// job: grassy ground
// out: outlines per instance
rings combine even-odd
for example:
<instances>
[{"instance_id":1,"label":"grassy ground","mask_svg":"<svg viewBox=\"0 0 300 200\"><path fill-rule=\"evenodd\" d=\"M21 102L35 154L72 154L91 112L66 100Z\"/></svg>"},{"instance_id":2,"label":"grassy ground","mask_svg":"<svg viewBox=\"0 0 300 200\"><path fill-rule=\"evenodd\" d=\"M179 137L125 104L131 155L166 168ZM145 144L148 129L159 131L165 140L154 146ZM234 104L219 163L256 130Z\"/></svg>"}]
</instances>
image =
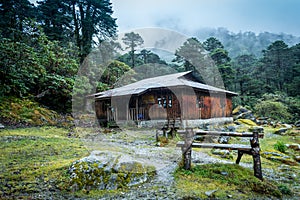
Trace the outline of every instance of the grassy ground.
<instances>
[{"instance_id":1,"label":"grassy ground","mask_svg":"<svg viewBox=\"0 0 300 200\"><path fill-rule=\"evenodd\" d=\"M267 181L261 181L254 177L252 171L235 164L215 164L198 165L193 167L191 171L189 171L179 168L175 171L176 187L179 192L180 196L189 197L197 197L203 199L208 198L227 199L225 198L242 199L247 199L261 196L266 197L271 196L280 198L281 194L277 187L273 185ZM211 193L213 194L205 194L206 192Z\"/></svg>"},{"instance_id":2,"label":"grassy ground","mask_svg":"<svg viewBox=\"0 0 300 200\"><path fill-rule=\"evenodd\" d=\"M88 152L80 140L67 137L68 133L66 129L50 127L43 127L41 128L28 128L9 130L1 130L0 135L0 198L8 199L37 197L36 194L48 193L48 196L58 191L67 192L69 191L69 178L67 173L69 167L72 162L89 154ZM42 195L40 199L44 199Z\"/></svg>"},{"instance_id":3,"label":"grassy ground","mask_svg":"<svg viewBox=\"0 0 300 200\"><path fill-rule=\"evenodd\" d=\"M295 165L289 165L279 161L268 159L262 155L261 158L262 167L265 180L263 183L253 176L253 170L233 164L213 164L194 166L191 172L179 168L175 173L176 181L176 187L183 197L184 196L207 198L209 197L204 192L217 190L213 194L213 198L222 199L230 198L235 199L255 199L260 198L262 199L270 197L277 198L283 197L285 199L298 199L300 194L299 192L300 184L300 168L299 163L295 162ZM289 149L283 153L277 150L274 146L279 141L284 144L300 144L300 139L299 134L297 135L293 134L294 130L290 131L292 134L287 133L286 135L274 135L275 128L265 127L265 137L260 140L261 153L268 152L278 153L287 156L292 160L293 156L299 155L299 152ZM199 151L207 153L211 156L219 159L223 159L234 163L237 156L237 151L230 151L231 156L227 159L217 155L213 155L210 149L193 149L193 151ZM253 162L251 155L243 155L241 162L251 167ZM238 143L249 144L249 139L241 139L231 138L229 143ZM246 129L239 131L247 131Z\"/></svg>"},{"instance_id":4,"label":"grassy ground","mask_svg":"<svg viewBox=\"0 0 300 200\"><path fill-rule=\"evenodd\" d=\"M57 199L66 198L70 199L77 198L97 199L115 191L108 192L92 190L88 194L84 191L79 191L75 192L70 189L68 169L72 162L88 155L89 151L96 147L83 138L94 138L96 144L100 133L86 128L75 129L70 139L68 129L47 126L34 128L22 128L11 130L4 130L0 131L0 199ZM187 198L249 199L280 198L282 194L285 199L293 198L298 199L295 195L295 190L299 189L300 182L299 175L299 166L288 166L276 161L273 161L262 157L262 166L264 174L266 174L264 183L254 177L252 169L232 164L223 164L219 163L194 166L192 171L188 171L178 168L174 174L176 191L178 197ZM299 136L289 135L283 136L273 135L271 129L266 131L265 138L260 140L262 151L282 153L274 149L274 145L278 141L282 141L285 143L299 143ZM132 144L137 140L154 142L154 137L149 139L150 135L143 132L131 132L105 133L100 136L110 140L111 142L116 139L116 143L123 141ZM162 146L173 149L179 138L169 139L167 143ZM252 165L252 156L244 155L241 162ZM235 152L231 152L233 156L232 163L237 156ZM205 151L211 155L217 157L217 156L210 154L210 149L200 150ZM230 141L233 143L239 142L248 143L248 141L237 141ZM114 148L118 148L105 146L105 149ZM209 198L207 192L211 193Z\"/></svg>"}]
</instances>

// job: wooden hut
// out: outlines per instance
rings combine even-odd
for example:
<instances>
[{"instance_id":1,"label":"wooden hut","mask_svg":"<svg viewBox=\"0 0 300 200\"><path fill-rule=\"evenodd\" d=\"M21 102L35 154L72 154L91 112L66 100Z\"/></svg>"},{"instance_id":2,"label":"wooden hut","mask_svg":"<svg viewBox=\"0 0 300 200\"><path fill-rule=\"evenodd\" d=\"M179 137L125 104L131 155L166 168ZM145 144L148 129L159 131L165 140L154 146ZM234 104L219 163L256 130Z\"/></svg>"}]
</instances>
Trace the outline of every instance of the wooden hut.
<instances>
[{"instance_id":1,"label":"wooden hut","mask_svg":"<svg viewBox=\"0 0 300 200\"><path fill-rule=\"evenodd\" d=\"M226 118L231 117L232 109L232 97L237 95L236 93L222 89L207 85L202 83L195 77L191 71L145 79L128 85L110 90L95 94L95 109L98 120L105 123L111 121L125 122L132 121L142 121L151 123L163 120L194 120L198 121L215 118Z\"/></svg>"}]
</instances>

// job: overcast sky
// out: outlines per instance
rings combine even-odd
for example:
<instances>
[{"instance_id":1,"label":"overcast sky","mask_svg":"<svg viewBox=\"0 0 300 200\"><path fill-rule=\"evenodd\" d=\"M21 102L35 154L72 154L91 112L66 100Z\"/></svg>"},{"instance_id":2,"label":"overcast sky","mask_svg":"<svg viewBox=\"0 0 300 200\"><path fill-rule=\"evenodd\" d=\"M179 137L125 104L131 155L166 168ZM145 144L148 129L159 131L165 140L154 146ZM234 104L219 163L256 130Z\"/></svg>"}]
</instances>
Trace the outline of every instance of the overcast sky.
<instances>
[{"instance_id":1,"label":"overcast sky","mask_svg":"<svg viewBox=\"0 0 300 200\"><path fill-rule=\"evenodd\" d=\"M276 33L286 33L300 36L300 0L110 0L113 4L114 15L117 19L120 33L131 29L147 27L160 27L167 28L183 32L190 33L201 28L213 28L224 27L233 32L246 31L252 31L258 33L266 31Z\"/></svg>"}]
</instances>

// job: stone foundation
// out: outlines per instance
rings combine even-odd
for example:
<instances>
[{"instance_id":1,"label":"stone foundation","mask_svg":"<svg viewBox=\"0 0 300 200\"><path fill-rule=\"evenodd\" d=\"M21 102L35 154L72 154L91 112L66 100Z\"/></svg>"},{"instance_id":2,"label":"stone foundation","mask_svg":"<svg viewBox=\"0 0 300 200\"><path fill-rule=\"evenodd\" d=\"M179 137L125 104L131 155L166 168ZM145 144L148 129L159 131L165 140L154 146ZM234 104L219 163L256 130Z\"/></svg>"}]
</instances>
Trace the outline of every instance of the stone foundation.
<instances>
[{"instance_id":1,"label":"stone foundation","mask_svg":"<svg viewBox=\"0 0 300 200\"><path fill-rule=\"evenodd\" d=\"M233 118L231 117L225 117L221 118L202 119L188 120L176 121L175 126L177 127L184 128L188 127L195 128L200 128L204 126L205 125L209 125L224 124L233 122ZM117 121L117 124L120 128L128 126L137 126L140 128L161 128L166 124L169 122L166 120L148 120L146 121L136 121L138 122L130 121Z\"/></svg>"}]
</instances>

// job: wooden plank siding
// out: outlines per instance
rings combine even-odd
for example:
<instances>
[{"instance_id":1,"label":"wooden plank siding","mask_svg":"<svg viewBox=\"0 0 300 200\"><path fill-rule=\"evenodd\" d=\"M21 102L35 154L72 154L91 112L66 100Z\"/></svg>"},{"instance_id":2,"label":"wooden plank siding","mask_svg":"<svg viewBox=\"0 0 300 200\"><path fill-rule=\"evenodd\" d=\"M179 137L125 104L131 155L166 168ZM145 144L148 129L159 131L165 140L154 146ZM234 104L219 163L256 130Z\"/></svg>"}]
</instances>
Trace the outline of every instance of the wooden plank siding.
<instances>
[{"instance_id":1,"label":"wooden plank siding","mask_svg":"<svg viewBox=\"0 0 300 200\"><path fill-rule=\"evenodd\" d=\"M177 91L163 88L164 89L157 89L148 91L145 93L138 96L115 97L112 99L99 100L95 102L95 108L98 119L107 119L108 109L113 112L116 112L116 120L135 120L140 119L144 120L169 119L179 118L191 120L196 119L204 119L224 117L230 117L232 110L232 101L230 95L229 97L224 94L213 93L211 94L207 92L188 90L181 89ZM138 110L142 110L141 114ZM141 117L137 117L139 113Z\"/></svg>"}]
</instances>

